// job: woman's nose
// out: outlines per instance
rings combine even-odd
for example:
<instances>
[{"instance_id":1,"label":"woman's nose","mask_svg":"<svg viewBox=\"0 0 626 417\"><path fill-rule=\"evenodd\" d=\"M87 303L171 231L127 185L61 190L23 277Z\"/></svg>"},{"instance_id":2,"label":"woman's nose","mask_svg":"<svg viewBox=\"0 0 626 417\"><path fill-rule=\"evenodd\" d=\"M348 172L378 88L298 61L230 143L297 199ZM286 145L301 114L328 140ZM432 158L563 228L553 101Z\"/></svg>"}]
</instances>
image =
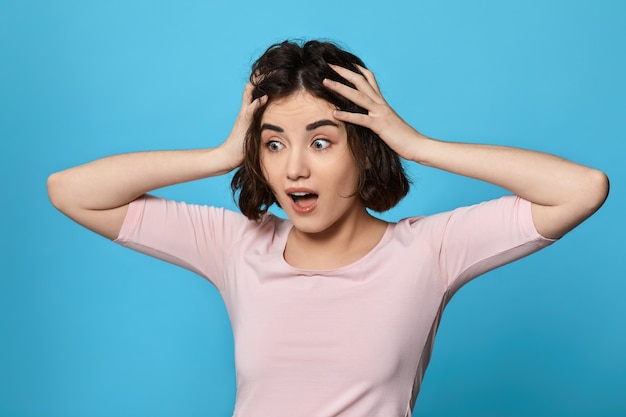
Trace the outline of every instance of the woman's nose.
<instances>
[{"instance_id":1,"label":"woman's nose","mask_svg":"<svg viewBox=\"0 0 626 417\"><path fill-rule=\"evenodd\" d=\"M297 180L301 178L306 178L310 176L310 171L304 150L292 149L290 153L289 153L286 170L286 175L288 179L293 180Z\"/></svg>"}]
</instances>

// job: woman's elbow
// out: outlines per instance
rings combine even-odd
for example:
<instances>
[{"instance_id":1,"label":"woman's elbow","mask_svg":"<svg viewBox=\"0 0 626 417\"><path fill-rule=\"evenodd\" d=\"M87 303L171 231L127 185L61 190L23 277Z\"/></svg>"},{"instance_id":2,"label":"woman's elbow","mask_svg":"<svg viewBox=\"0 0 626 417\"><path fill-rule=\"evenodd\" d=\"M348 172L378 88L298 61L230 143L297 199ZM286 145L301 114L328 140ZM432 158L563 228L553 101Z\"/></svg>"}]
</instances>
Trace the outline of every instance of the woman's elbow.
<instances>
[{"instance_id":1,"label":"woman's elbow","mask_svg":"<svg viewBox=\"0 0 626 417\"><path fill-rule=\"evenodd\" d=\"M608 176L602 171L595 169L590 169L587 178L585 190L586 190L585 195L586 204L589 211L589 215L591 215L601 207L605 201L609 193L610 183Z\"/></svg>"},{"instance_id":2,"label":"woman's elbow","mask_svg":"<svg viewBox=\"0 0 626 417\"><path fill-rule=\"evenodd\" d=\"M579 225L596 212L602 205L606 199L609 191L609 181L607 176L604 172L594 169L588 168L586 171L575 178L576 183L569 195L566 203L554 206L544 206L538 205L534 207L533 215L533 219L538 232L544 236L553 239L558 239Z\"/></svg>"},{"instance_id":3,"label":"woman's elbow","mask_svg":"<svg viewBox=\"0 0 626 417\"><path fill-rule=\"evenodd\" d=\"M59 185L59 173L52 173L47 179L47 189L48 197L50 201L54 207L58 208L59 202L59 191L58 193Z\"/></svg>"},{"instance_id":4,"label":"woman's elbow","mask_svg":"<svg viewBox=\"0 0 626 417\"><path fill-rule=\"evenodd\" d=\"M47 187L48 197L53 206L60 211L65 212L68 204L67 192L67 182L63 171L51 174L47 179Z\"/></svg>"}]
</instances>

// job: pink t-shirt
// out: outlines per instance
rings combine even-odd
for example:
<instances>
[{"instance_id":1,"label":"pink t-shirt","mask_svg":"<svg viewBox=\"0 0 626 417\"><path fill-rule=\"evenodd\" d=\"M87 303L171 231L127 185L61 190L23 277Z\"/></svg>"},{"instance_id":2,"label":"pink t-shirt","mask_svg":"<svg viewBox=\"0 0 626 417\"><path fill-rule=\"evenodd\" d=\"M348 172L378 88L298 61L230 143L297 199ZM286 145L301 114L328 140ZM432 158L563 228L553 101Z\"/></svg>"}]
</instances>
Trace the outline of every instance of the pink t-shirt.
<instances>
[{"instance_id":1,"label":"pink t-shirt","mask_svg":"<svg viewBox=\"0 0 626 417\"><path fill-rule=\"evenodd\" d=\"M292 267L282 258L287 236L292 226L289 221L268 214L259 222L250 221L240 214L219 208L185 204L148 196L131 203L117 242L139 251L192 270L211 281L222 295L230 317L235 343L237 394L234 417L409 417L430 357L435 335L444 307L457 289L479 274L534 252L552 242L537 233L532 221L529 202L513 196L430 216L409 218L389 225L382 239L372 251L354 263L332 270L303 270Z\"/></svg>"}]
</instances>

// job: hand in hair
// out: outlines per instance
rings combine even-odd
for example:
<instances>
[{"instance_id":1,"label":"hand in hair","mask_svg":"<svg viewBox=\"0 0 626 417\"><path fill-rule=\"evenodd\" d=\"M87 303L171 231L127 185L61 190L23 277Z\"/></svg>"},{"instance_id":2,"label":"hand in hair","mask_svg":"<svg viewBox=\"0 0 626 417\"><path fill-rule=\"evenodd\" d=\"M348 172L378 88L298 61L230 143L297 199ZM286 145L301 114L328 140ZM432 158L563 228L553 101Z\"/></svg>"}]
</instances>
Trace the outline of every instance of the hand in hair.
<instances>
[{"instance_id":1,"label":"hand in hair","mask_svg":"<svg viewBox=\"0 0 626 417\"><path fill-rule=\"evenodd\" d=\"M359 68L363 75L339 66L329 64L332 69L356 87L354 88L326 78L323 82L326 87L368 111L367 114L354 113L337 110L334 113L335 118L342 121L362 126L370 129L380 136L387 144L393 150L400 156L409 160L415 160L417 141L412 139L423 137L422 135L409 125L391 108L382 95L372 72L360 66Z\"/></svg>"},{"instance_id":2,"label":"hand in hair","mask_svg":"<svg viewBox=\"0 0 626 417\"><path fill-rule=\"evenodd\" d=\"M244 141L247 130L250 125L254 111L261 106L267 101L267 96L263 96L256 99L252 100L252 92L254 88L249 81L245 86L242 98L242 104L238 115L232 129L224 143L220 146L229 157L231 169L238 167L242 163L244 156Z\"/></svg>"}]
</instances>

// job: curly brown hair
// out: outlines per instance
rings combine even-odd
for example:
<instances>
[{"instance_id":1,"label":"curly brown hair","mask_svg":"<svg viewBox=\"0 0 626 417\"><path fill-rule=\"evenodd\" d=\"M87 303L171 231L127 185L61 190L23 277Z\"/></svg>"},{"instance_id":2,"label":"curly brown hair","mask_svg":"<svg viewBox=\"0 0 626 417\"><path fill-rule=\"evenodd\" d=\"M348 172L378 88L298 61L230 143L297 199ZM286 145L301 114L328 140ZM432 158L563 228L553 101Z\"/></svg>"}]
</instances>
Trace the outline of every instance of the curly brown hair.
<instances>
[{"instance_id":1,"label":"curly brown hair","mask_svg":"<svg viewBox=\"0 0 626 417\"><path fill-rule=\"evenodd\" d=\"M288 41L271 45L252 66L250 80L253 86L252 100L267 95L268 100L255 111L244 141L244 161L234 175L231 186L234 196L238 196L238 205L243 214L250 219L257 220L277 201L262 171L260 163L261 121L268 104L303 90L334 105L338 109L350 112L367 113L363 108L324 87L322 81L326 78L355 87L333 70L328 64L334 64L361 74L358 66L365 68L364 63L356 56L343 50L333 43L313 40L303 43ZM372 130L358 125L346 123L349 146L359 173L357 192L366 207L377 212L383 212L393 207L408 193L410 184L398 155Z\"/></svg>"}]
</instances>

